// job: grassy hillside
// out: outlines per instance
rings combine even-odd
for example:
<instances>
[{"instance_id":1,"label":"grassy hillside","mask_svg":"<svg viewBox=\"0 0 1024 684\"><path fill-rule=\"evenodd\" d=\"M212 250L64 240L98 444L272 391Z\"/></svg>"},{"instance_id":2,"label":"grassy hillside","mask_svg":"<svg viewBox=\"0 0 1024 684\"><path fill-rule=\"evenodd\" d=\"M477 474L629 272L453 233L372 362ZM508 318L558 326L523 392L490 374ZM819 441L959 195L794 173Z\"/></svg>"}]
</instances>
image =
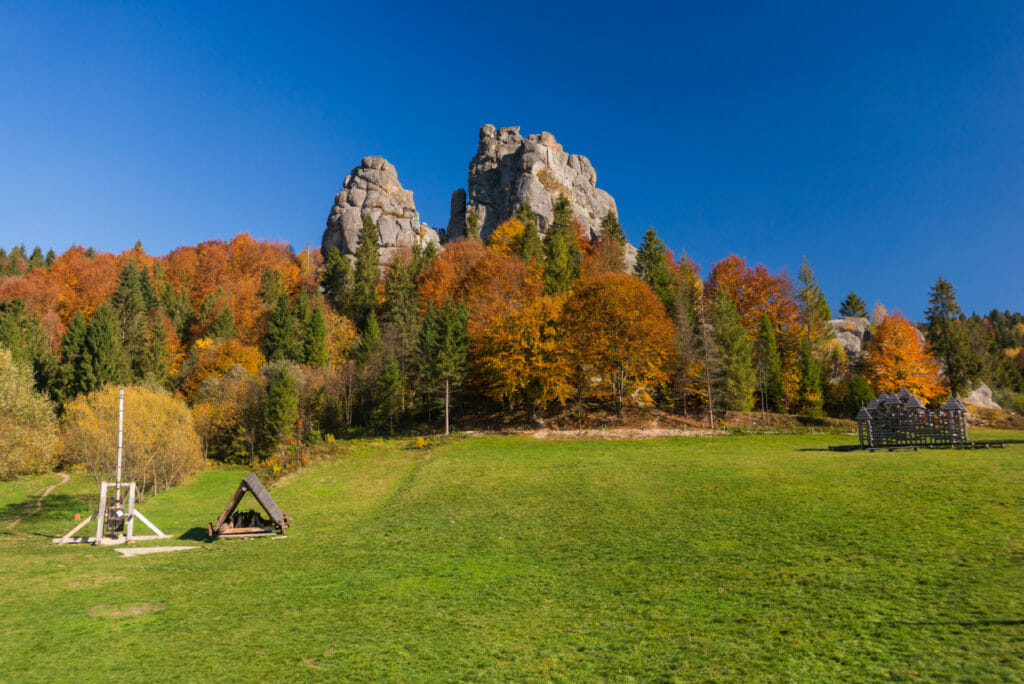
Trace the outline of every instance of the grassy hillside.
<instances>
[{"instance_id":1,"label":"grassy hillside","mask_svg":"<svg viewBox=\"0 0 1024 684\"><path fill-rule=\"evenodd\" d=\"M429 450L406 449L400 442L366 443L336 461L313 466L270 489L296 523L287 538L199 543L196 529L217 517L245 471L210 471L142 506L148 517L198 550L124 558L112 549L50 545L95 499L93 482L81 475L55 490L36 513L33 498L59 478L54 475L0 485L0 679L18 681L117 679L413 680L432 679L776 679L795 680L903 678L1014 679L1024 668L1024 442L1001 450L834 454L823 447L850 438L816 435L673 439L647 442L551 442L512 437L467 439Z\"/></svg>"}]
</instances>

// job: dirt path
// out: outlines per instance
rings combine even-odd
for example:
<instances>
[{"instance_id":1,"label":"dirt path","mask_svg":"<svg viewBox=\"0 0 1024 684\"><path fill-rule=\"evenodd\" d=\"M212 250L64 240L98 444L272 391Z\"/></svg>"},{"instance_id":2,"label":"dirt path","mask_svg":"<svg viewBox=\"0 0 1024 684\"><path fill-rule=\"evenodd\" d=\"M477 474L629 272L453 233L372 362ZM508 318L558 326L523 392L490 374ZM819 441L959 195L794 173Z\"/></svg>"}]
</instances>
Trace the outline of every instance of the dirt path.
<instances>
[{"instance_id":1,"label":"dirt path","mask_svg":"<svg viewBox=\"0 0 1024 684\"><path fill-rule=\"evenodd\" d=\"M70 476L66 473L58 473L61 479L60 481L50 486L41 494L36 502L35 509L29 513L24 514L13 521L8 525L8 531L10 531L26 517L34 514L41 510L43 501L54 489L68 482Z\"/></svg>"}]
</instances>

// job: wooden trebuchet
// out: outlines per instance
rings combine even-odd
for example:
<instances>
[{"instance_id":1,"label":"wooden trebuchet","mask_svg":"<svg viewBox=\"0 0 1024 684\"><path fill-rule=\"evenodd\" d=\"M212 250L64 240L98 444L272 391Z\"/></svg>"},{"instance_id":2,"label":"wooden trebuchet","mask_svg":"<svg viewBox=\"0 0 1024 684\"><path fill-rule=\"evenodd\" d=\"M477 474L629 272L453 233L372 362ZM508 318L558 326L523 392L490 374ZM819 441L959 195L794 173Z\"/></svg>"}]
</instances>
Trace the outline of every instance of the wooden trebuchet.
<instances>
[{"instance_id":1,"label":"wooden trebuchet","mask_svg":"<svg viewBox=\"0 0 1024 684\"><path fill-rule=\"evenodd\" d=\"M216 523L210 523L208 529L210 538L225 537L237 537L268 536L278 534L284 534L290 523L287 515L283 514L269 493L255 474L249 474L241 483ZM257 510L235 511L247 491L252 495L269 518L264 518Z\"/></svg>"}]
</instances>

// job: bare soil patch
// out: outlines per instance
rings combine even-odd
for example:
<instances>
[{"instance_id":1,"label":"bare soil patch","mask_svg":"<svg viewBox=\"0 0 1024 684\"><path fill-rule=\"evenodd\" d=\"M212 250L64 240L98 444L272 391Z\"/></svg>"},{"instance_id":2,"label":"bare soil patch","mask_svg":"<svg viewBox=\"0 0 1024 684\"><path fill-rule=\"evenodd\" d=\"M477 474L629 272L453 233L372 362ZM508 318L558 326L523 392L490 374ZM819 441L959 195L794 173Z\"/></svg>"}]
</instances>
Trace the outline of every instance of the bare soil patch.
<instances>
[{"instance_id":1,"label":"bare soil patch","mask_svg":"<svg viewBox=\"0 0 1024 684\"><path fill-rule=\"evenodd\" d=\"M164 604L139 603L121 607L113 607L105 604L101 604L91 607L88 612L89 615L95 617L117 618L132 617L139 616L153 612L163 611L166 608Z\"/></svg>"}]
</instances>

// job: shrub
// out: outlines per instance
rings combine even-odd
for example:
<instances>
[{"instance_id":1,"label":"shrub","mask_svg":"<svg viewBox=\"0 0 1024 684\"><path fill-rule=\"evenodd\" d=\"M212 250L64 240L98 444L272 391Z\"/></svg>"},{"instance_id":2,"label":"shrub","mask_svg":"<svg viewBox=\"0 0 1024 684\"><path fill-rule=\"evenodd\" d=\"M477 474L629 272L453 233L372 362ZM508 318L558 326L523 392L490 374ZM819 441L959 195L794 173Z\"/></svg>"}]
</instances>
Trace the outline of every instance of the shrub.
<instances>
[{"instance_id":1,"label":"shrub","mask_svg":"<svg viewBox=\"0 0 1024 684\"><path fill-rule=\"evenodd\" d=\"M49 470L55 465L56 455L55 447L57 428L52 405L45 397L34 390L34 382L32 374L28 367L14 362L10 351L0 348L0 433L0 481Z\"/></svg>"},{"instance_id":2,"label":"shrub","mask_svg":"<svg viewBox=\"0 0 1024 684\"><path fill-rule=\"evenodd\" d=\"M165 392L139 387L127 387L125 393L123 481L136 481L141 489L154 493L178 484L203 466L200 441L194 426L192 416L185 403ZM118 387L109 385L91 394L80 396L67 406L63 427L64 461L66 465L81 465L99 480L113 480L116 470L116 443L118 412Z\"/></svg>"}]
</instances>

